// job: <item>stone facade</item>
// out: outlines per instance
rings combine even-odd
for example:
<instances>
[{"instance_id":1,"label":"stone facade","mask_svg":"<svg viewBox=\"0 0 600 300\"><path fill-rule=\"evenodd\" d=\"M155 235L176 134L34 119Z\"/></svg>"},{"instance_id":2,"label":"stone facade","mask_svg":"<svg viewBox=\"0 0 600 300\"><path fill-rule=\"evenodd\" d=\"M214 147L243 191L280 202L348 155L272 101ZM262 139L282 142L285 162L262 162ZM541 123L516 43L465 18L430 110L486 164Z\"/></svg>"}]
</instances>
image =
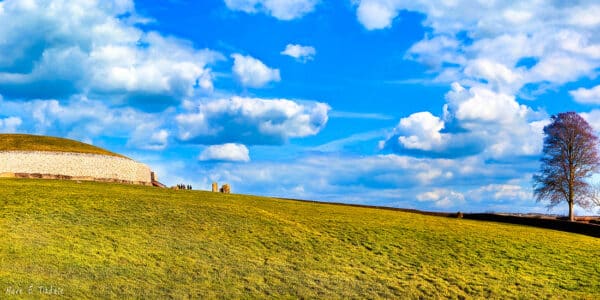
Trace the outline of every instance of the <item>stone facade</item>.
<instances>
[{"instance_id":1,"label":"stone facade","mask_svg":"<svg viewBox=\"0 0 600 300\"><path fill-rule=\"evenodd\" d=\"M113 156L92 154L51 152L35 151L0 151L0 175L4 175L4 177L26 177L22 174L32 174L27 178L60 178L78 180L111 181L114 182L131 183L148 185L152 185L151 172L150 167L127 158Z\"/></svg>"}]
</instances>

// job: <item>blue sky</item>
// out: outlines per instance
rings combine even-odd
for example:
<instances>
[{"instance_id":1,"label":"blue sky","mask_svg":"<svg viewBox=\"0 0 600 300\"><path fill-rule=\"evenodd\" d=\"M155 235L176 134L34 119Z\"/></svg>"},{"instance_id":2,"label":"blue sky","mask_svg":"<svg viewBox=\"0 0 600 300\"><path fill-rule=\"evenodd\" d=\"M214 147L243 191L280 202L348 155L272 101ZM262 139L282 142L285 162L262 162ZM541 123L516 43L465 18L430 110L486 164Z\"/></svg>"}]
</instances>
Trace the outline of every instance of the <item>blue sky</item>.
<instances>
[{"instance_id":1,"label":"blue sky","mask_svg":"<svg viewBox=\"0 0 600 300\"><path fill-rule=\"evenodd\" d=\"M533 201L530 178L538 169L543 137L542 130L550 115L564 111L580 112L596 130L600 132L600 5L595 0L566 5L556 1L513 3L506 1L293 0L115 1L27 1L3 0L0 5L0 131L52 135L80 140L123 153L152 167L166 184L189 183L200 189L209 189L212 181L231 184L234 192L241 193L446 211L546 212L545 204ZM564 206L550 212L565 213Z\"/></svg>"}]
</instances>

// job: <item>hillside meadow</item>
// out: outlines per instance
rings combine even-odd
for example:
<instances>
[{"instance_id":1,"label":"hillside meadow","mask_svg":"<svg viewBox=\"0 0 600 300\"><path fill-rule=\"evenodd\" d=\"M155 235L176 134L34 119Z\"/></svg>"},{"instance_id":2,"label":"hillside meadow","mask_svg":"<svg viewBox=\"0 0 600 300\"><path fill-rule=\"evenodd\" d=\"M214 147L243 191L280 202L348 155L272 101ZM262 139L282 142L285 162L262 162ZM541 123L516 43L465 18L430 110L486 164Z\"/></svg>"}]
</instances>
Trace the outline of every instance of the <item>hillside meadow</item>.
<instances>
[{"instance_id":1,"label":"hillside meadow","mask_svg":"<svg viewBox=\"0 0 600 300\"><path fill-rule=\"evenodd\" d=\"M0 298L178 298L408 298L569 298L596 299L600 293L600 239L581 235L522 226L420 215L403 212L194 191L179 191L137 186L88 182L4 179L0 183Z\"/></svg>"}]
</instances>

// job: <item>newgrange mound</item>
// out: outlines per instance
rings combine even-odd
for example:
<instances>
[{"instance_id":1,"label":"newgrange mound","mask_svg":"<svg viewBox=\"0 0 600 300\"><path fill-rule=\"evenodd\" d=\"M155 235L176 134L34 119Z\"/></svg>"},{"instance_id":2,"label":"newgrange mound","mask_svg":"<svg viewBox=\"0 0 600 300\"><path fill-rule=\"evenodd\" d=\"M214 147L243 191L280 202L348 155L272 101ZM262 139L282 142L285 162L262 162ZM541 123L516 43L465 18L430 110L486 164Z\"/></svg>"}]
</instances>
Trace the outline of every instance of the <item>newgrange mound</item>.
<instances>
[{"instance_id":1,"label":"newgrange mound","mask_svg":"<svg viewBox=\"0 0 600 300\"><path fill-rule=\"evenodd\" d=\"M148 166L116 153L111 152L101 148L77 141L55 137L19 134L0 134L0 177L63 179L114 182L147 185L153 185L154 175Z\"/></svg>"}]
</instances>

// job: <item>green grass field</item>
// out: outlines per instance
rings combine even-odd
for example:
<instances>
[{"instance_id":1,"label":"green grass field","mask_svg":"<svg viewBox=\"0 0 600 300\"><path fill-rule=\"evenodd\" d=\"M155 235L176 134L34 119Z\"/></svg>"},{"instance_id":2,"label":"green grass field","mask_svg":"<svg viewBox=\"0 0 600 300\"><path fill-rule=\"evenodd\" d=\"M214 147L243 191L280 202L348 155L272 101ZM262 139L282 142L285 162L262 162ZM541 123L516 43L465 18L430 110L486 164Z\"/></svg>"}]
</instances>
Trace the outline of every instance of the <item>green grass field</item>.
<instances>
[{"instance_id":1,"label":"green grass field","mask_svg":"<svg viewBox=\"0 0 600 300\"><path fill-rule=\"evenodd\" d=\"M108 155L122 157L124 156L106 150L95 146L72 140L56 137L55 137L21 134L0 134L0 151L39 151L62 152L69 152L95 154Z\"/></svg>"},{"instance_id":2,"label":"green grass field","mask_svg":"<svg viewBox=\"0 0 600 300\"><path fill-rule=\"evenodd\" d=\"M146 187L86 182L5 179L0 181L0 298L57 298L51 292L67 298L258 298L465 298L578 298L597 299L600 294L600 239L574 234L521 226L420 215L402 212L193 191L177 191Z\"/></svg>"}]
</instances>

